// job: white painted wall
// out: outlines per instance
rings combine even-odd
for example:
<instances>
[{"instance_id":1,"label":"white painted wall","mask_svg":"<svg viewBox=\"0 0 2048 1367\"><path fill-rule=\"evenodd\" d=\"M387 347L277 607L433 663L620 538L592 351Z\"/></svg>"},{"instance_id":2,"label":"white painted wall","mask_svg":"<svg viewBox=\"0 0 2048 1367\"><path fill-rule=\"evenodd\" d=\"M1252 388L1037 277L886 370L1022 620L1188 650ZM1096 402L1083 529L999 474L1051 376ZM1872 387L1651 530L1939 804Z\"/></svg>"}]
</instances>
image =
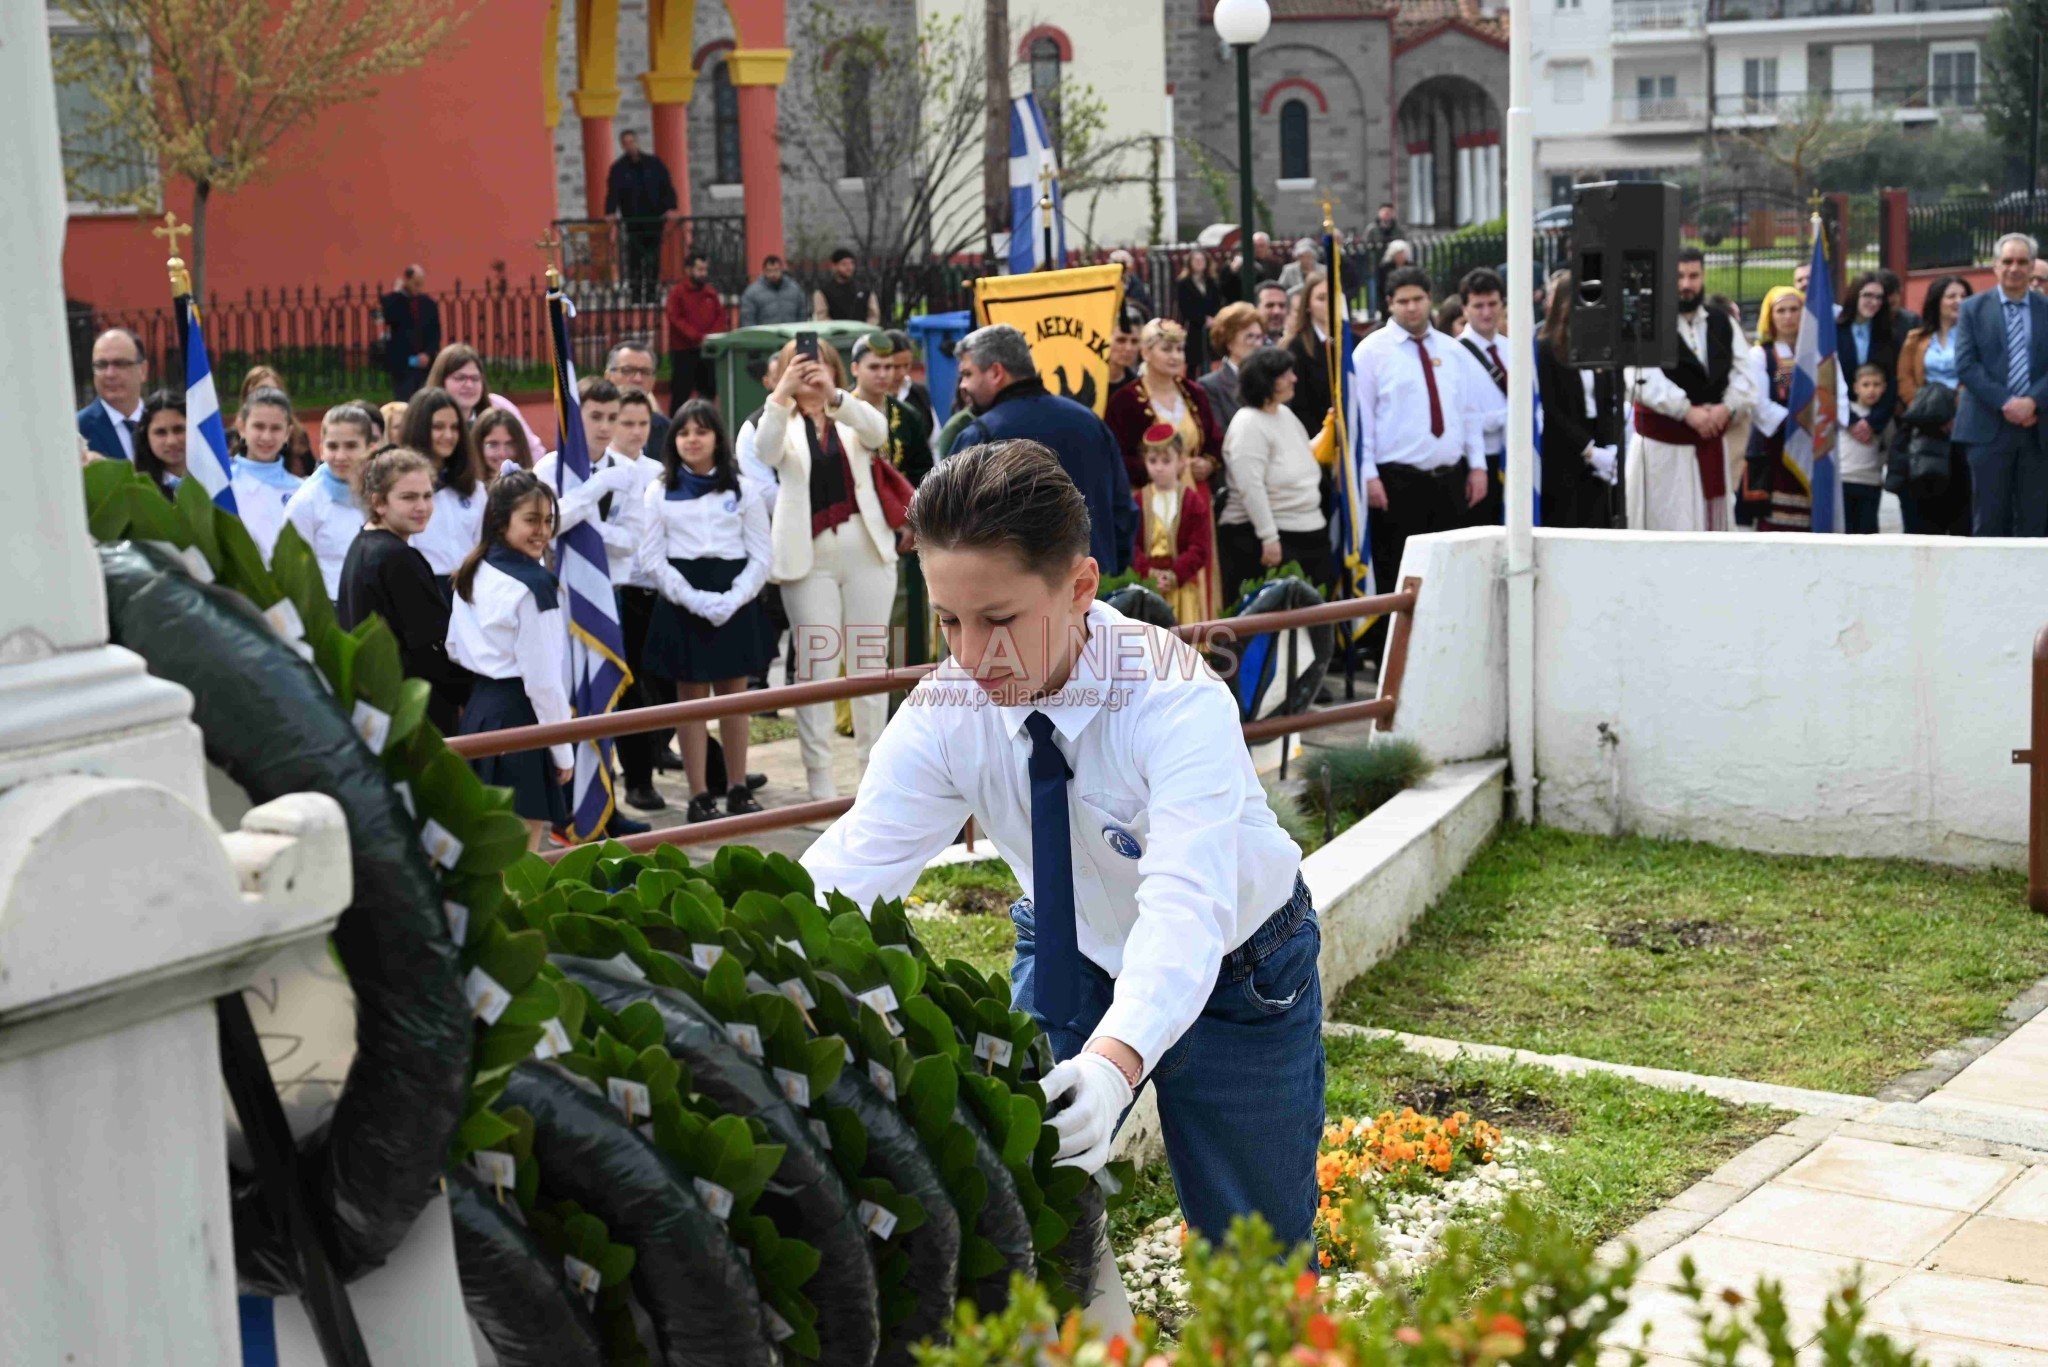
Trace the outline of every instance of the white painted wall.
<instances>
[{"instance_id":1,"label":"white painted wall","mask_svg":"<svg viewBox=\"0 0 2048 1367\"><path fill-rule=\"evenodd\" d=\"M1062 79L1086 83L1106 106L1105 138L1169 137L1164 5L1080 5L1037 2L1011 4L1009 19L1013 63L1021 38L1042 23L1061 28L1073 42L1073 59L1063 67ZM1110 245L1140 244L1150 240L1151 201L1147 184L1135 183L1103 190L1095 205L1092 226L1093 240ZM919 24L934 18L958 18L977 39L984 19L981 0L918 0ZM1068 248L1085 247L1084 229L1090 229L1089 206L1084 198L1068 199ZM1141 148L1124 156L1123 173L1141 178L1149 174L1150 156ZM1012 95L1029 90L1028 67L1012 66ZM1171 158L1163 158L1164 194L1169 206L1173 199ZM977 178L982 174L980 160L970 160L964 171Z\"/></svg>"},{"instance_id":2,"label":"white painted wall","mask_svg":"<svg viewBox=\"0 0 2048 1367\"><path fill-rule=\"evenodd\" d=\"M1973 865L2021 866L2025 857L2026 771L2009 763L2012 749L2027 744L2031 640L2048 618L2048 543L2008 541L1537 531L1536 722L1540 820L1595 832L1627 831L1772 851L1906 857ZM1402 571L1425 579L1396 728L1445 761L1498 752L1506 736L1497 530L1482 529L1411 541ZM1602 743L1602 723L1619 743Z\"/></svg>"}]
</instances>

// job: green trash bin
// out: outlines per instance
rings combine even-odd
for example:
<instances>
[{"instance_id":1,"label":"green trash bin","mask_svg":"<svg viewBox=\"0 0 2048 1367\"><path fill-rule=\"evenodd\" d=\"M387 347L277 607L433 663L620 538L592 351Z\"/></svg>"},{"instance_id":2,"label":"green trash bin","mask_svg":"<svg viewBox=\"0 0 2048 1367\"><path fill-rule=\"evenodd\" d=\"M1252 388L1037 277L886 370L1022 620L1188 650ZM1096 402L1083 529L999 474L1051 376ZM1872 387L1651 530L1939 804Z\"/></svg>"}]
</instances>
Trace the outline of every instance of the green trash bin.
<instances>
[{"instance_id":1,"label":"green trash bin","mask_svg":"<svg viewBox=\"0 0 2048 1367\"><path fill-rule=\"evenodd\" d=\"M837 321L752 326L707 337L703 352L715 366L720 408L729 426L735 429L742 419L764 404L768 393L760 378L769 356L791 341L798 332L813 331L839 351L845 360L856 338L874 330L863 324Z\"/></svg>"}]
</instances>

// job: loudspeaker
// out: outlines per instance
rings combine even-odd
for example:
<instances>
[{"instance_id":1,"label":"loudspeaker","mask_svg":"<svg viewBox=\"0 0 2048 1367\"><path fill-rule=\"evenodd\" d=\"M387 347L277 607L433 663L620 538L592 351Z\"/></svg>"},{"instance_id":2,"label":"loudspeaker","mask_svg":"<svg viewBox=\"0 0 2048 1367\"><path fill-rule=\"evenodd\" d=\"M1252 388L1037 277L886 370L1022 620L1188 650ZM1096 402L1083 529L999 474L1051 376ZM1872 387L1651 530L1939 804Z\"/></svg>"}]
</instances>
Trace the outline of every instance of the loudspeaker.
<instances>
[{"instance_id":1,"label":"loudspeaker","mask_svg":"<svg viewBox=\"0 0 2048 1367\"><path fill-rule=\"evenodd\" d=\"M1601 182L1574 187L1569 269L1573 272L1575 295L1570 323L1569 363L1579 368L1660 367L1675 364L1679 342L1676 327L1676 273L1679 244L1680 194L1677 186L1661 182Z\"/></svg>"}]
</instances>

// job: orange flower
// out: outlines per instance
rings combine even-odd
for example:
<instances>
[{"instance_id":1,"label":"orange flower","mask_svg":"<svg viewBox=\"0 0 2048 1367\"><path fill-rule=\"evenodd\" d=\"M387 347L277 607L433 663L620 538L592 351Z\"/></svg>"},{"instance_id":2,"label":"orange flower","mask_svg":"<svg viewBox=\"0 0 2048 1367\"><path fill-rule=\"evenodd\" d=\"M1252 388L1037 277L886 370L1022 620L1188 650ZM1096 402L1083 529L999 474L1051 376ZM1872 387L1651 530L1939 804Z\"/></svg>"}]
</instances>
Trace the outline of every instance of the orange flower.
<instances>
[{"instance_id":1,"label":"orange flower","mask_svg":"<svg viewBox=\"0 0 2048 1367\"><path fill-rule=\"evenodd\" d=\"M1121 1367L1129 1362L1130 1344L1119 1334L1111 1340L1105 1348L1105 1359Z\"/></svg>"},{"instance_id":2,"label":"orange flower","mask_svg":"<svg viewBox=\"0 0 2048 1367\"><path fill-rule=\"evenodd\" d=\"M1409 1346L1421 1346L1424 1337L1416 1327L1404 1325L1395 1331L1395 1339Z\"/></svg>"},{"instance_id":3,"label":"orange flower","mask_svg":"<svg viewBox=\"0 0 2048 1367\"><path fill-rule=\"evenodd\" d=\"M1304 1301L1308 1300L1316 1294L1319 1284L1317 1276L1313 1273L1304 1271L1297 1277L1295 1285L1295 1299Z\"/></svg>"}]
</instances>

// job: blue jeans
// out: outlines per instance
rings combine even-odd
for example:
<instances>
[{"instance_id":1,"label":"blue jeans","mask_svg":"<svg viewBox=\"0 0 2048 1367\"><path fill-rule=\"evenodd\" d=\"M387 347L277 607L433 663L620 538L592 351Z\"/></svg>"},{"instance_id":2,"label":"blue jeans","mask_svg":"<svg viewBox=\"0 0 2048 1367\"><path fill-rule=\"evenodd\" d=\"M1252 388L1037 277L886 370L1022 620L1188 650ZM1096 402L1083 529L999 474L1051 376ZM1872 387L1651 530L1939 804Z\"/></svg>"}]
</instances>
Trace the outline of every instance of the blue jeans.
<instances>
[{"instance_id":1,"label":"blue jeans","mask_svg":"<svg viewBox=\"0 0 2048 1367\"><path fill-rule=\"evenodd\" d=\"M1225 957L1203 1013L1158 1062L1144 1084L1156 1087L1164 1144L1184 1215L1191 1227L1213 1242L1223 1239L1234 1216L1257 1212L1287 1247L1310 1241L1317 1200L1315 1162L1324 1122L1325 1061L1321 1035L1323 1000L1317 965L1320 943L1319 923L1306 885L1298 877L1293 895L1245 944ZM1070 1028L1050 1028L1034 1009L1035 924L1033 907L1027 898L1010 908L1018 935L1012 975L1013 1003L1045 1027L1057 1060L1079 1053L1110 1004L1114 980L1084 958L1080 1010Z\"/></svg>"}]
</instances>

